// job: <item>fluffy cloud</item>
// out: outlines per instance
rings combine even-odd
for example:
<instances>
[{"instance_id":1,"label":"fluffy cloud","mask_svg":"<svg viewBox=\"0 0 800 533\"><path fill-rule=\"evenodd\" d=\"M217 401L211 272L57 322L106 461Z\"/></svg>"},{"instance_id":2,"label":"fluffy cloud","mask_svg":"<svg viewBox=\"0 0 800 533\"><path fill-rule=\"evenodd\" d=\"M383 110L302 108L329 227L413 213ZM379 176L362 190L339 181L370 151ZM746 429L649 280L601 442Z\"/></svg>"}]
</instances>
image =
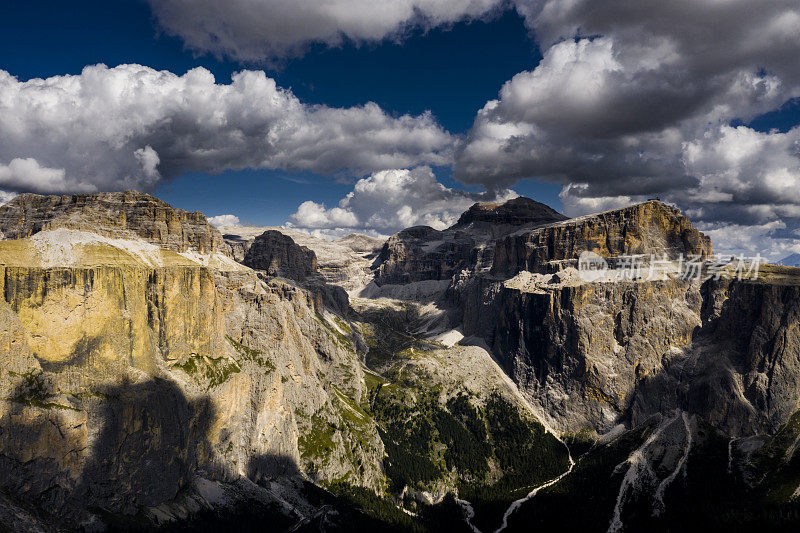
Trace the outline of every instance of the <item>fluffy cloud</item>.
<instances>
[{"instance_id":1,"label":"fluffy cloud","mask_svg":"<svg viewBox=\"0 0 800 533\"><path fill-rule=\"evenodd\" d=\"M614 196L586 196L589 186L585 183L579 184L571 184L563 188L559 195L562 202L562 213L568 216L573 217L594 213L617 209L645 201L647 198L643 196L630 196L626 195Z\"/></svg>"},{"instance_id":2,"label":"fluffy cloud","mask_svg":"<svg viewBox=\"0 0 800 533\"><path fill-rule=\"evenodd\" d=\"M359 221L357 216L346 208L338 207L327 209L324 204L313 202L315 201L306 201L301 204L294 215L292 215L292 219L303 228L324 229L330 229L339 227L352 228L359 226Z\"/></svg>"},{"instance_id":3,"label":"fluffy cloud","mask_svg":"<svg viewBox=\"0 0 800 533\"><path fill-rule=\"evenodd\" d=\"M542 48L543 59L534 70L520 73L503 86L497 99L486 103L456 153L455 176L467 183L503 188L524 177L539 177L563 185L561 196L567 213L578 214L657 196L676 203L707 227L732 232L735 224L761 226L779 218L791 228L800 224L800 131L761 133L746 127L732 127L730 123L748 121L800 95L800 6L795 0L777 0L755 3L748 0L708 1L616 0L604 3L591 0L517 1L517 5ZM772 239L788 238L788 230L765 233L756 228L753 234Z\"/></svg>"},{"instance_id":4,"label":"fluffy cloud","mask_svg":"<svg viewBox=\"0 0 800 533\"><path fill-rule=\"evenodd\" d=\"M92 192L96 190L93 185L80 181L76 181L66 178L64 169L59 169L42 167L34 158L23 159L15 158L7 165L0 164L0 186L10 189L23 190L40 193L50 193L68 190L76 192Z\"/></svg>"},{"instance_id":5,"label":"fluffy cloud","mask_svg":"<svg viewBox=\"0 0 800 533\"><path fill-rule=\"evenodd\" d=\"M78 76L60 76L23 82L0 70L0 186L16 191L63 192L124 189L150 190L160 181L190 170L213 173L248 168L280 169L331 174L345 171L359 176L377 170L420 164L448 164L453 140L430 115L391 117L374 104L345 108L305 105L260 71L245 71L235 74L231 84L217 84L211 72L198 67L181 76L136 65L123 65L112 69L100 65L87 67Z\"/></svg>"},{"instance_id":6,"label":"fluffy cloud","mask_svg":"<svg viewBox=\"0 0 800 533\"><path fill-rule=\"evenodd\" d=\"M240 221L238 217L232 214L225 214L211 217L208 217L208 222L212 225L218 227L240 226Z\"/></svg>"},{"instance_id":7,"label":"fluffy cloud","mask_svg":"<svg viewBox=\"0 0 800 533\"><path fill-rule=\"evenodd\" d=\"M438 182L430 168L424 167L380 171L358 181L351 192L340 201L337 207L328 208L324 205L310 201L304 202L292 216L292 226L319 234L337 236L352 232L358 232L376 235L388 235L405 228L417 225L427 225L440 230L453 225L464 210L479 201L504 201L518 196L513 191L505 190L495 193L472 193L448 188Z\"/></svg>"},{"instance_id":8,"label":"fluffy cloud","mask_svg":"<svg viewBox=\"0 0 800 533\"><path fill-rule=\"evenodd\" d=\"M546 50L542 61L533 71L520 73L504 85L497 100L490 101L478 114L466 142L458 151L456 164L457 176L468 182L506 185L521 177L542 176L558 181L618 182L626 178L683 176L683 143L695 140L735 119L747 120L777 107L790 98L800 95L800 67L782 77L755 64L746 64L725 73L685 72L689 66L673 44L650 43L650 48L640 44L635 55L628 48L635 46L611 36L562 41ZM799 37L796 51L800 53Z\"/></svg>"},{"instance_id":9,"label":"fluffy cloud","mask_svg":"<svg viewBox=\"0 0 800 533\"><path fill-rule=\"evenodd\" d=\"M800 128L795 128L785 133L760 133L748 128L723 126L717 130L708 132L701 138L684 144L683 162L688 172L697 177L696 187L683 193L674 193L687 204L696 204L696 215L702 218L716 215L732 221L762 223L777 217L797 217L800 213Z\"/></svg>"},{"instance_id":10,"label":"fluffy cloud","mask_svg":"<svg viewBox=\"0 0 800 533\"><path fill-rule=\"evenodd\" d=\"M222 2L215 0L147 0L161 27L171 34L180 36L190 48L247 61L258 62L299 54L309 43L322 43L334 47L347 40L357 42L373 42L388 38L400 38L405 31L415 27L425 29L466 19L484 16L502 1L496 0L279 0L229 0Z\"/></svg>"},{"instance_id":11,"label":"fluffy cloud","mask_svg":"<svg viewBox=\"0 0 800 533\"><path fill-rule=\"evenodd\" d=\"M563 185L561 197L567 212L575 215L655 196L674 202L710 231L735 232L740 227L753 227L752 247L760 237L792 247L800 227L800 130L763 133L730 124L746 122L800 95L800 7L796 0L718 0L714 1L678 0L400 0L392 2L357 0L296 1L264 0L148 0L162 28L183 38L189 47L248 61L266 61L299 53L310 43L368 42L401 37L408 28L427 28L516 6L542 50L543 60L535 69L517 74L477 115L472 127L455 151L455 176L467 184L482 186L501 195L521 177L538 177ZM0 186L10 190L64 191L101 189L148 188L187 169L208 172L247 168L268 168L370 176L363 185L380 181L383 169L449 164L455 140L428 115L391 117L372 104L346 109L304 105L260 72L240 72L229 85L219 84L202 68L180 76L128 64L114 69L90 66L82 74L21 83L0 70ZM410 223L445 224L446 209L426 209L427 201L416 197L404 203L386 195L355 191L332 209L309 201L298 208L297 221L319 231L371 227L387 233ZM765 233L758 228L777 220L786 225ZM360 206L358 198L371 198L372 204ZM454 203L465 194L451 191Z\"/></svg>"},{"instance_id":12,"label":"fluffy cloud","mask_svg":"<svg viewBox=\"0 0 800 533\"><path fill-rule=\"evenodd\" d=\"M786 224L781 221L773 221L765 224L755 225L745 225L733 224L716 227L701 227L712 239L715 253L724 256L729 255L736 256L743 254L750 256L760 255L768 261L775 262L791 254L800 252L800 243L786 239L778 238L780 232L786 228Z\"/></svg>"}]
</instances>

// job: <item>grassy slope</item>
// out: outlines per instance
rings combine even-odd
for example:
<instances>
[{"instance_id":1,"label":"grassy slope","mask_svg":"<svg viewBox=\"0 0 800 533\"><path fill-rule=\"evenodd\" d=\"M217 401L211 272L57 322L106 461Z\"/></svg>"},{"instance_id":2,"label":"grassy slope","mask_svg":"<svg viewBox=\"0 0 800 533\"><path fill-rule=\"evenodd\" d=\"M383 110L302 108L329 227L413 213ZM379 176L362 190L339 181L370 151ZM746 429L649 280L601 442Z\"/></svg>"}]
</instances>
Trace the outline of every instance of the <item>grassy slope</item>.
<instances>
[{"instance_id":1,"label":"grassy slope","mask_svg":"<svg viewBox=\"0 0 800 533\"><path fill-rule=\"evenodd\" d=\"M532 487L555 477L568 467L567 450L517 403L509 400L509 395L496 392L506 386L499 381L492 386L494 393L478 393L465 387L454 386L425 371L423 365L414 364L425 358L434 357L442 345L417 338L412 332L413 311L400 306L387 309L385 313L370 309L369 322L358 325L370 348L364 360L371 371L364 372L368 395L361 407L378 423L387 455L384 461L390 492L397 495L406 487L419 491L439 491L446 488L456 489L462 497L473 503L476 513L473 523L488 530L498 526L503 513L511 502L527 493ZM416 512L421 509L419 503L406 498L405 505ZM460 369L449 366L446 372L457 373Z\"/></svg>"}]
</instances>

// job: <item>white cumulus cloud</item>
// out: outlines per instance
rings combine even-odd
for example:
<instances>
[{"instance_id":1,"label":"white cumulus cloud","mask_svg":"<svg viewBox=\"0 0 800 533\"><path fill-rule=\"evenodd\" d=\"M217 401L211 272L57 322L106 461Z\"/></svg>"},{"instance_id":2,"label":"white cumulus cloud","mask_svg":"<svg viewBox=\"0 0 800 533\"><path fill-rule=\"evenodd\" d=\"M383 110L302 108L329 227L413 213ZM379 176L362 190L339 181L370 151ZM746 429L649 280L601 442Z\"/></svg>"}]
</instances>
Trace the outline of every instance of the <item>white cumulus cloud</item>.
<instances>
[{"instance_id":1,"label":"white cumulus cloud","mask_svg":"<svg viewBox=\"0 0 800 533\"><path fill-rule=\"evenodd\" d=\"M238 226L240 225L240 221L238 217L232 214L226 214L209 217L207 219L210 224L216 227L223 227Z\"/></svg>"},{"instance_id":2,"label":"white cumulus cloud","mask_svg":"<svg viewBox=\"0 0 800 533\"><path fill-rule=\"evenodd\" d=\"M114 68L98 65L86 67L80 75L59 76L22 82L0 70L0 177L0 186L10 190L45 192L82 192L94 190L151 189L158 183L189 170L212 173L249 168L315 172L322 174L349 173L356 176L383 169L418 164L449 164L453 139L429 114L390 116L373 103L347 108L303 104L289 91L281 88L261 71L244 71L234 74L231 84L217 84L211 72L199 67L181 76L138 65L122 65Z\"/></svg>"},{"instance_id":3,"label":"white cumulus cloud","mask_svg":"<svg viewBox=\"0 0 800 533\"><path fill-rule=\"evenodd\" d=\"M306 105L261 72L247 71L235 75L230 84L217 84L209 72L199 68L180 76L135 65L87 67L82 74L21 82L0 70L0 187L10 191L71 192L75 190L149 188L186 170L209 172L254 168L368 176L334 207L308 201L299 207L292 222L320 232L351 228L387 233L411 224L445 225L453 218L443 203L468 202L469 194L447 189L423 176L424 170L387 170L453 164L455 177L468 185L481 185L501 196L521 178L537 177L563 186L561 198L569 215L613 207L655 196L675 203L709 231L752 228L751 248L762 238L794 247L800 223L800 130L761 132L739 125L800 96L800 4L795 0L605 0L240 0L147 0L161 28L183 39L189 48L245 61L270 62L302 53L312 43L334 46L401 38L410 30L431 28L516 7L543 53L537 67L516 75L480 110L463 140L444 131L431 115L392 117L373 103L345 109ZM764 225L781 222L765 233Z\"/></svg>"},{"instance_id":4,"label":"white cumulus cloud","mask_svg":"<svg viewBox=\"0 0 800 533\"><path fill-rule=\"evenodd\" d=\"M340 200L338 206L329 208L322 204L311 201L304 202L291 217L291 226L318 234L338 236L353 232L367 233L373 235L388 235L410 226L425 225L441 230L453 225L462 213L475 202L486 201L503 201L516 197L516 193L510 190L492 192L474 193L448 188L438 182L430 167L423 166L411 169L396 169L377 172L355 183L354 190Z\"/></svg>"},{"instance_id":5,"label":"white cumulus cloud","mask_svg":"<svg viewBox=\"0 0 800 533\"><path fill-rule=\"evenodd\" d=\"M709 226L701 225L701 229L711 237L715 254L723 256L733 256L746 255L750 257L758 255L768 261L775 262L793 253L800 252L800 244L784 239L775 239L776 233L786 228L786 224L777 220L764 224L748 225L730 224L715 226Z\"/></svg>"}]
</instances>

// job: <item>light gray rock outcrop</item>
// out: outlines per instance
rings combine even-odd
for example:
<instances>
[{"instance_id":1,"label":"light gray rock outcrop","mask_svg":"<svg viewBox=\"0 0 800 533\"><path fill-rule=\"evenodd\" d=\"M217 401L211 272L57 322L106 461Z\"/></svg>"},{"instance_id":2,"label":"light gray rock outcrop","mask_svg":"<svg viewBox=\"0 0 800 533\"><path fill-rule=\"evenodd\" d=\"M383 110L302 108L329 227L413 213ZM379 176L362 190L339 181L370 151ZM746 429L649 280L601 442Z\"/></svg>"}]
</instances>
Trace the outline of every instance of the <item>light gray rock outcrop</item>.
<instances>
[{"instance_id":1,"label":"light gray rock outcrop","mask_svg":"<svg viewBox=\"0 0 800 533\"><path fill-rule=\"evenodd\" d=\"M227 252L221 235L200 212L188 212L174 207L150 195L133 191L52 196L32 194L21 194L0 207L0 232L8 239L24 238L43 230L61 228L83 230L106 236L126 238L137 237L171 250L182 252L193 249L203 253Z\"/></svg>"}]
</instances>

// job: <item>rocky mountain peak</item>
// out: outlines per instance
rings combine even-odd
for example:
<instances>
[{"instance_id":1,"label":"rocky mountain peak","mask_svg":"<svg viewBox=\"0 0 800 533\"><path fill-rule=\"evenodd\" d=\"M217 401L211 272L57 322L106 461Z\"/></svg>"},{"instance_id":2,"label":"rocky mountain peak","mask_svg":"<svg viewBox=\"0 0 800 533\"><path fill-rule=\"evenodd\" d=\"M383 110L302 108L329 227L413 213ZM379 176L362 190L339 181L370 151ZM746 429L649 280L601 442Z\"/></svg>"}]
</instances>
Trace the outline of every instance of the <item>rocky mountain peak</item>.
<instances>
[{"instance_id":1,"label":"rocky mountain peak","mask_svg":"<svg viewBox=\"0 0 800 533\"><path fill-rule=\"evenodd\" d=\"M666 255L670 258L693 256L707 257L713 253L710 239L696 229L678 209L656 200L646 202L610 211L568 219L512 234L497 242L492 270L495 275L513 275L523 270L542 272L557 270L567 262L575 261L583 251L592 251L604 257L643 254Z\"/></svg>"},{"instance_id":2,"label":"rocky mountain peak","mask_svg":"<svg viewBox=\"0 0 800 533\"><path fill-rule=\"evenodd\" d=\"M315 252L304 246L300 246L290 237L276 230L268 230L255 238L244 257L243 263L253 269L266 271L270 276L278 276L300 281L304 280L317 269L317 260Z\"/></svg>"},{"instance_id":3,"label":"rocky mountain peak","mask_svg":"<svg viewBox=\"0 0 800 533\"><path fill-rule=\"evenodd\" d=\"M193 249L205 253L216 252L223 244L222 237L201 212L189 212L177 208L148 194L130 190L121 192L107 192L92 194L54 195L22 194L0 207L0 231L6 239L18 239L28 237L41 231L62 228L88 231L109 237L122 238L139 238L175 251L181 252Z\"/></svg>"},{"instance_id":4,"label":"rocky mountain peak","mask_svg":"<svg viewBox=\"0 0 800 533\"><path fill-rule=\"evenodd\" d=\"M567 219L568 218L545 204L538 202L526 197L518 197L502 203L476 203L463 213L457 222L456 227L464 226L474 222L485 222L499 224L521 225L528 224L544 224Z\"/></svg>"},{"instance_id":5,"label":"rocky mountain peak","mask_svg":"<svg viewBox=\"0 0 800 533\"><path fill-rule=\"evenodd\" d=\"M503 203L476 203L463 213L456 224L442 231L426 226L416 226L402 230L388 239L379 256L377 279L378 284L397 284L426 280L441 280L449 278L462 270L480 269L490 267L495 243L498 239L527 227L532 228L565 220L565 216L546 205L524 197L519 197Z\"/></svg>"},{"instance_id":6,"label":"rocky mountain peak","mask_svg":"<svg viewBox=\"0 0 800 533\"><path fill-rule=\"evenodd\" d=\"M495 276L510 277L523 270L534 272L552 272L575 263L582 252L593 251L606 257L634 254L666 254L671 258L694 255L705 257L713 254L710 239L694 228L688 218L670 205L654 200L611 211L568 219L548 206L527 198L520 197L501 204L475 204L463 214L456 225L443 231L424 226L405 229L390 238L381 253L378 275L378 282L394 284L431 279L446 279L463 270L490 270Z\"/></svg>"}]
</instances>

